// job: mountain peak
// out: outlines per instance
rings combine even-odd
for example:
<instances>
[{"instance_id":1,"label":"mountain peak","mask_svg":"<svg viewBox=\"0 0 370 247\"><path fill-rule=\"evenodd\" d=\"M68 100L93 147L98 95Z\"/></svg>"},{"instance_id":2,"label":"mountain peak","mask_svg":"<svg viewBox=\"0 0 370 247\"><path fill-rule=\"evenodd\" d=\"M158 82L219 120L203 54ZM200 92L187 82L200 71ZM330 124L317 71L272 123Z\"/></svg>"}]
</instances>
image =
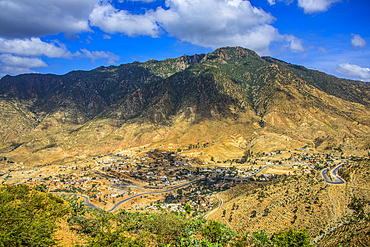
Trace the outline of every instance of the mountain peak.
<instances>
[{"instance_id":1,"label":"mountain peak","mask_svg":"<svg viewBox=\"0 0 370 247\"><path fill-rule=\"evenodd\" d=\"M228 47L219 48L215 50L215 51L210 54L212 54L227 58L232 58L230 57L237 58L244 58L252 56L255 57L259 57L257 53L251 50L242 47L236 46L238 47L232 47L226 46Z\"/></svg>"}]
</instances>

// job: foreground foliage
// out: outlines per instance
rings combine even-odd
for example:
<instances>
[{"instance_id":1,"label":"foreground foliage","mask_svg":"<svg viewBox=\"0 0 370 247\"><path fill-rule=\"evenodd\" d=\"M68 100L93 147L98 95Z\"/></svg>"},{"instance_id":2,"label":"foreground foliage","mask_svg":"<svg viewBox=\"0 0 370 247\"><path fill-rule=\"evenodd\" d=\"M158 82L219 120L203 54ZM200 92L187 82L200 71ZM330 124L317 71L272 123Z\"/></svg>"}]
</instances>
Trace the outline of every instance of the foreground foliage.
<instances>
[{"instance_id":1,"label":"foreground foliage","mask_svg":"<svg viewBox=\"0 0 370 247\"><path fill-rule=\"evenodd\" d=\"M88 246L195 246L299 246L306 247L311 246L310 239L306 230L298 231L290 230L270 236L263 231L257 233L240 235L235 232L221 223L213 220L207 220L202 217L192 218L185 214L163 211L159 213L150 213L130 212L123 210L116 214L108 213L101 210L95 210L87 212L82 210L79 215L74 215L69 218L69 225L79 233L88 237Z\"/></svg>"},{"instance_id":2,"label":"foreground foliage","mask_svg":"<svg viewBox=\"0 0 370 247\"><path fill-rule=\"evenodd\" d=\"M0 246L51 246L56 244L56 242L52 236L57 226L57 220L61 218L68 213L68 209L64 205L64 200L49 194L31 190L28 186L18 186L14 186L0 187Z\"/></svg>"},{"instance_id":3,"label":"foreground foliage","mask_svg":"<svg viewBox=\"0 0 370 247\"><path fill-rule=\"evenodd\" d=\"M189 214L163 211L159 213L150 213L130 212L123 210L115 214L110 213L100 210L94 210L87 208L76 198L67 199L68 203L60 198L44 192L33 190L26 186L6 186L0 187L0 246L55 246L57 243L53 236L60 221L67 221L70 229L78 233L85 241L84 245L89 246L221 246L311 246L307 231L295 231L291 230L277 234L269 237L264 231L258 233L239 235L231 229L219 222L202 218L191 218Z\"/></svg>"}]
</instances>

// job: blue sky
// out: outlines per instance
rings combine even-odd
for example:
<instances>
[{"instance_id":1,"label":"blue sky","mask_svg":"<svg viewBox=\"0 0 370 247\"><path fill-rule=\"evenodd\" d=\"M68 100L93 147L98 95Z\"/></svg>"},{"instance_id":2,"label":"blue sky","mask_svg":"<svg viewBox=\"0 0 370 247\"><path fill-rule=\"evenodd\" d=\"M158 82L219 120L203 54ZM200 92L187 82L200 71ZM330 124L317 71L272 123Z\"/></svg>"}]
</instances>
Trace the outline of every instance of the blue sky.
<instances>
[{"instance_id":1,"label":"blue sky","mask_svg":"<svg viewBox=\"0 0 370 247\"><path fill-rule=\"evenodd\" d=\"M366 0L204 0L34 0L0 0L0 77L7 74L16 75L22 73L43 73L64 74L73 70L88 70L101 66L116 65L138 61L142 62L152 59L160 60L179 57L185 54L190 55L211 52L218 47L231 46L241 46L255 51L262 56L271 56L295 64L322 71L339 77L370 81L370 51L368 43L370 39L370 1Z\"/></svg>"}]
</instances>

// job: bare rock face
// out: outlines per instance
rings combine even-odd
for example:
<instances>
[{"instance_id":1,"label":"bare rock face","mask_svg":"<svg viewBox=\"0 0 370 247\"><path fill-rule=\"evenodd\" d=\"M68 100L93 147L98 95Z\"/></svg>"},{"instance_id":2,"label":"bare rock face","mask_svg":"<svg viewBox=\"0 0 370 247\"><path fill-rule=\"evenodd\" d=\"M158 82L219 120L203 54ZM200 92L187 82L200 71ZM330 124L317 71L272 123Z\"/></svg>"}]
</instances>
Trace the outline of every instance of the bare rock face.
<instances>
[{"instance_id":1,"label":"bare rock face","mask_svg":"<svg viewBox=\"0 0 370 247\"><path fill-rule=\"evenodd\" d=\"M76 149L85 155L92 155L101 152L102 147L112 151L116 147L149 144L155 142L178 142L184 145L200 142L213 143L217 140L227 146L236 136L244 140L239 148L241 153L246 148L259 150L271 148L292 147L290 143L279 145L273 141L291 139L298 145L306 145L318 149L356 150L366 152L370 147L370 86L363 82L340 79L321 72L310 70L269 57L259 57L255 52L239 47L225 47L208 54L188 56L160 61L150 60L144 63L137 62L118 66L100 67L91 71L74 71L62 76L52 75L28 74L16 76L5 76L0 81L0 101L2 109L0 116L0 141L1 139L0 153L5 156L12 156L14 160L27 158L32 163L48 157L52 160L58 160L62 154L66 156L76 155Z\"/></svg>"}]
</instances>

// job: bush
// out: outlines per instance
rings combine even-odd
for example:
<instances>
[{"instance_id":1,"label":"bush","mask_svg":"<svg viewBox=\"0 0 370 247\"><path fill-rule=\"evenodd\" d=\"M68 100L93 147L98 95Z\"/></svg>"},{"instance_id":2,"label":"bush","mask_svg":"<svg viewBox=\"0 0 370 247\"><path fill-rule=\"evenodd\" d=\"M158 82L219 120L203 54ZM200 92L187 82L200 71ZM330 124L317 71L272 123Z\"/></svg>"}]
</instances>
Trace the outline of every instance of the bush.
<instances>
[{"instance_id":1,"label":"bush","mask_svg":"<svg viewBox=\"0 0 370 247\"><path fill-rule=\"evenodd\" d=\"M202 235L207 239L214 243L226 244L231 238L235 236L235 233L230 229L221 223L213 220L209 220L204 226L202 230Z\"/></svg>"},{"instance_id":2,"label":"bush","mask_svg":"<svg viewBox=\"0 0 370 247\"><path fill-rule=\"evenodd\" d=\"M62 200L52 195L35 191L26 186L20 185L16 186L11 186L1 187L0 200L0 246L51 246L56 244L56 242L52 237L55 229L57 220L62 218L68 211L64 205Z\"/></svg>"},{"instance_id":3,"label":"bush","mask_svg":"<svg viewBox=\"0 0 370 247\"><path fill-rule=\"evenodd\" d=\"M292 246L296 247L311 247L310 239L308 234L306 230L296 231L289 229L288 231L282 232L273 236L273 241L275 245L284 247L288 247Z\"/></svg>"}]
</instances>

